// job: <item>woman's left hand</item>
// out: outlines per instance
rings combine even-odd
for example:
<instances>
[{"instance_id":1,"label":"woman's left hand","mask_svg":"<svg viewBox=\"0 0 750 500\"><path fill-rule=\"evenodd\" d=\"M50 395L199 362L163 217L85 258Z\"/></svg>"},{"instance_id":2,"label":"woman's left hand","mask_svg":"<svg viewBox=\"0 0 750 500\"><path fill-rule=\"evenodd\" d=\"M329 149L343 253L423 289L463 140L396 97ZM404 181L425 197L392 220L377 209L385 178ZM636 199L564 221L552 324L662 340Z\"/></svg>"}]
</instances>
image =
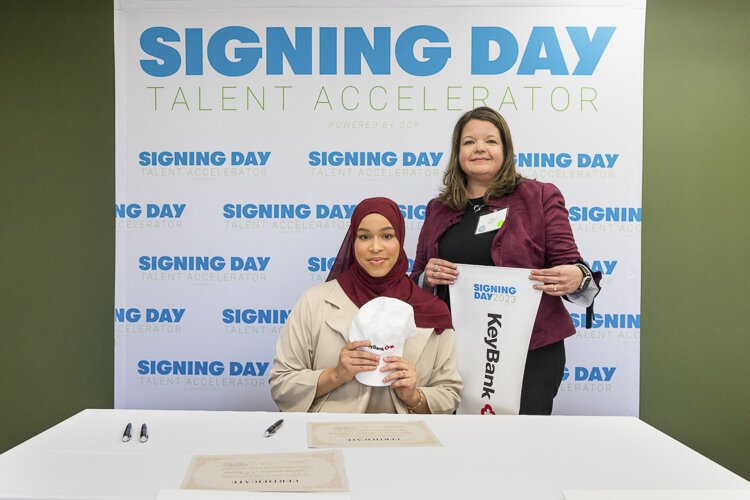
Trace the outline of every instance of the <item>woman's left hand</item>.
<instances>
[{"instance_id":1,"label":"woman's left hand","mask_svg":"<svg viewBox=\"0 0 750 500\"><path fill-rule=\"evenodd\" d=\"M556 296L563 296L577 291L580 286L583 279L583 273L576 265L561 265L546 269L539 269L531 271L530 279L544 283L534 285L534 288L540 290L549 295Z\"/></svg>"},{"instance_id":2,"label":"woman's left hand","mask_svg":"<svg viewBox=\"0 0 750 500\"><path fill-rule=\"evenodd\" d=\"M387 356L382 359L386 364L381 368L381 372L394 371L383 379L384 382L395 380L390 386L395 392L397 396L408 406L413 407L417 405L420 399L420 396L416 386L417 382L417 374L415 366L405 358L394 356Z\"/></svg>"}]
</instances>

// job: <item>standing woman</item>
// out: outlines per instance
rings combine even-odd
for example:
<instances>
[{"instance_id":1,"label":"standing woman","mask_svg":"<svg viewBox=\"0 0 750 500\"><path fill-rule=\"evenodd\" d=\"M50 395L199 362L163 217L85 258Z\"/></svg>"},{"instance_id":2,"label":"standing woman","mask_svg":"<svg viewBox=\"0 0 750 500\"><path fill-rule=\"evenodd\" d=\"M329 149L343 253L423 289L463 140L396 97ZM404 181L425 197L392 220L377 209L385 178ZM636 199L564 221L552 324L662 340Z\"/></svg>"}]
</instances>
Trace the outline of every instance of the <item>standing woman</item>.
<instances>
[{"instance_id":1,"label":"standing woman","mask_svg":"<svg viewBox=\"0 0 750 500\"><path fill-rule=\"evenodd\" d=\"M349 228L326 283L309 289L294 307L277 341L276 356L269 381L272 397L281 411L368 413L451 413L457 408L463 384L457 370L454 335L448 308L444 302L421 289L407 276L408 260L404 250L405 221L397 205L387 198L370 198L359 203L352 216ZM350 341L349 332L352 321L362 306L376 297L390 297L411 304L418 334L405 340L403 357L385 356L383 370L383 382L393 382L390 386L374 387L360 383L355 377L358 372L375 371L379 356L357 349L371 345L368 340Z\"/></svg>"},{"instance_id":2,"label":"standing woman","mask_svg":"<svg viewBox=\"0 0 750 500\"><path fill-rule=\"evenodd\" d=\"M501 115L491 108L480 107L466 113L458 121L453 132L451 156L443 178L443 188L439 196L428 203L424 222L419 238L412 276L422 287L448 301L447 287L459 277L455 263L532 269L530 279L537 282L533 287L543 292L531 337L523 381L520 408L520 414L551 414L553 401L561 382L565 365L564 339L575 333L574 325L563 303L563 298L590 309L598 290L599 273L594 277L579 254L570 226L563 196L554 185L524 178L515 170L514 153L509 127ZM478 222L482 215L507 208L504 225L493 231L481 232Z\"/></svg>"}]
</instances>

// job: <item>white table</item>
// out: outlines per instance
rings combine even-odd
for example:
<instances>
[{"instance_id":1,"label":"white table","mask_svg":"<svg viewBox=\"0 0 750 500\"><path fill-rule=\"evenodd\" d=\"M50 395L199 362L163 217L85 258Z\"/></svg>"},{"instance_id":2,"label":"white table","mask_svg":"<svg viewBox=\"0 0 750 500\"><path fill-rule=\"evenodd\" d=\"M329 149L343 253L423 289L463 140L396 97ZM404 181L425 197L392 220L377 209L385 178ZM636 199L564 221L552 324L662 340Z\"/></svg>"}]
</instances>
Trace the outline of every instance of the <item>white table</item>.
<instances>
[{"instance_id":1,"label":"white table","mask_svg":"<svg viewBox=\"0 0 750 500\"><path fill-rule=\"evenodd\" d=\"M193 454L241 454L307 451L306 422L317 421L424 419L442 443L443 447L408 448L346 449L342 450L353 499L435 498L457 498L564 499L563 490L611 489L746 490L750 499L750 483L641 421L630 417L433 416L390 415L282 414L286 422L275 437L262 438L263 430L280 417L279 413L136 410L86 410L0 455L0 498L71 499L155 499L162 489L179 488ZM138 432L143 421L148 424L150 439L147 443L138 443ZM126 444L120 441L126 423L133 422L133 439ZM389 481L374 481L374 475L387 477Z\"/></svg>"}]
</instances>

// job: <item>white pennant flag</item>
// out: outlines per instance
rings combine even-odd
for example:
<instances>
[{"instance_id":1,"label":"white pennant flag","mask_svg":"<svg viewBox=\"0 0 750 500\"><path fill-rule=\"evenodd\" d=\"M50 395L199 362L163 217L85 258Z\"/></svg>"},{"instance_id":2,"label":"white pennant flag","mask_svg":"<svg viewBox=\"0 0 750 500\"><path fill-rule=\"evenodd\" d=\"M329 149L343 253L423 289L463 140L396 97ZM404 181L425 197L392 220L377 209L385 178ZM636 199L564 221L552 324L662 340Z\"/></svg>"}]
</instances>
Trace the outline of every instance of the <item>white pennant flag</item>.
<instances>
[{"instance_id":1,"label":"white pennant flag","mask_svg":"<svg viewBox=\"0 0 750 500\"><path fill-rule=\"evenodd\" d=\"M533 288L534 282L529 280L530 269L458 264L459 277L449 289L453 323L456 333L456 344L458 356L458 367L464 382L458 414L518 414L519 410L522 382L531 333L541 298L542 292Z\"/></svg>"}]
</instances>

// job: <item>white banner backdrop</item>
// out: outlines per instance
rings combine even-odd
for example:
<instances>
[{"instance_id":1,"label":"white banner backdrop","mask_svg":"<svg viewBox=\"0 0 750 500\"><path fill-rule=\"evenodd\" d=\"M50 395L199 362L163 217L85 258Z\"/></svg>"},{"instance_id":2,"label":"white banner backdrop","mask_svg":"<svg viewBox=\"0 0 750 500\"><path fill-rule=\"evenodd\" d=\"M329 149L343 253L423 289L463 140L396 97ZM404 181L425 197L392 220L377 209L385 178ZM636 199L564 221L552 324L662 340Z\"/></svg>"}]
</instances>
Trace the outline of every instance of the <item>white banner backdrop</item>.
<instances>
[{"instance_id":1,"label":"white banner backdrop","mask_svg":"<svg viewBox=\"0 0 750 500\"><path fill-rule=\"evenodd\" d=\"M451 129L461 113L483 104L501 111L511 126L521 174L558 185L566 198L571 224L583 256L604 278L592 331L583 329L585 311L574 306L570 310L579 332L566 342L568 362L555 413L637 415L639 377L642 126L642 81L645 2L546 2L544 7L525 3L468 7L445 4L369 7L350 2L309 7L259 7L252 1L115 1L116 109L116 177L115 406L119 408L275 409L267 382L276 339L289 311L304 289L324 281L355 204L367 196L389 196L400 204L407 223L406 250L412 257L428 200L436 195L449 154Z\"/></svg>"},{"instance_id":2,"label":"white banner backdrop","mask_svg":"<svg viewBox=\"0 0 750 500\"><path fill-rule=\"evenodd\" d=\"M480 266L460 264L458 268L461 277L450 288L450 298L453 323L457 332L472 332L472 335L458 335L456 342L460 371L464 382L458 414L519 414L521 393L527 351L542 292L533 288L533 283L528 280L531 269Z\"/></svg>"}]
</instances>

